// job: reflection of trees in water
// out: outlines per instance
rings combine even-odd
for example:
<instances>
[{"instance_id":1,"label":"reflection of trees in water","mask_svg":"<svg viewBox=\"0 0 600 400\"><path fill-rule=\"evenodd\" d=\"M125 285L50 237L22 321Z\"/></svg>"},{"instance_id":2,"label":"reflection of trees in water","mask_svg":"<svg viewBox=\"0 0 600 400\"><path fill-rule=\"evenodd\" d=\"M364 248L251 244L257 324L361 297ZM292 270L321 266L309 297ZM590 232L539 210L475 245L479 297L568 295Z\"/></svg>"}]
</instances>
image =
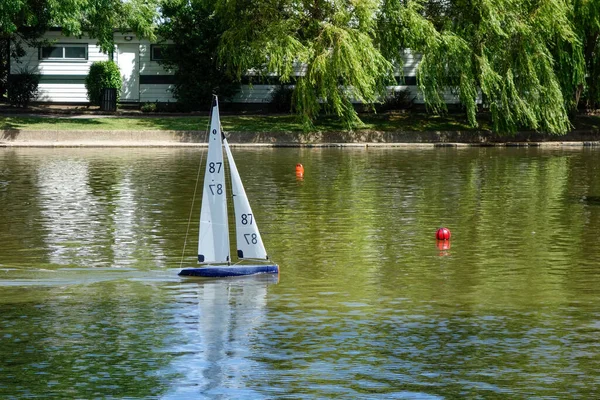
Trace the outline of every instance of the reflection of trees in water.
<instances>
[{"instance_id":1,"label":"reflection of trees in water","mask_svg":"<svg viewBox=\"0 0 600 400\"><path fill-rule=\"evenodd\" d=\"M442 296L456 297L469 293L484 302L521 302L522 296L504 296L506 288L521 288L520 294L535 292L548 301L562 302L572 279L567 272L574 260L582 266L599 254L588 242L600 224L600 208L578 200L600 192L597 152L559 150L478 148L464 149L370 149L300 149L261 153L262 167L278 189L273 194L275 200L264 205L268 211L265 240L273 254L280 254L282 265L306 258L304 254L309 248L315 263L327 265L316 269L319 273L359 282L381 279L381 286L398 286L411 276L420 277L420 285L406 288L416 297L424 295L415 291L428 290L431 298ZM442 225L450 227L453 233L450 257L439 259L434 236L436 229ZM299 161L305 166L305 178L300 184L293 179L293 166ZM312 279L314 268L298 268L297 274ZM274 230L275 223L278 231L273 246L268 232ZM586 272L577 279L586 279ZM280 167L289 164L287 171Z\"/></svg>"},{"instance_id":2,"label":"reflection of trees in water","mask_svg":"<svg viewBox=\"0 0 600 400\"><path fill-rule=\"evenodd\" d=\"M509 274L518 288L529 281L541 291L545 285L558 284L565 287L565 275L547 273L550 266L570 264L572 260L593 260L598 251L586 241L595 236L600 220L600 208L585 200L597 198L599 192L597 152L581 150L493 149L370 149L235 149L247 191L261 225L266 245L275 261L294 265L295 261L305 259L307 251L315 256L311 260L328 263L323 272L361 282L380 274L389 285L388 273L411 270L436 284L443 278L452 287L482 288L491 285L499 297L502 290L496 277L499 273L527 269L528 278L519 280L520 274ZM167 259L179 260L194 188L194 176L203 150L145 150L80 151L65 150L34 159L40 196L30 196L32 206L27 214L12 204L9 190L28 184L14 182L0 192L6 202L1 212L16 211L29 221L16 220L13 227L34 237L41 224L56 262L98 265L133 265L140 260L146 264L165 265ZM452 248L445 259L430 261L445 268L442 272L422 267L432 253L438 254L432 234L442 223L453 230ZM302 183L295 179L294 166L301 161L306 169ZM197 203L193 211L190 238L194 238L199 207ZM299 276L311 277L313 268L297 268ZM187 260L191 260L194 246L189 244ZM33 246L46 253L46 244ZM73 159L72 169L62 163ZM5 166L12 172L15 160ZM542 268L530 269L526 264L534 264ZM578 279L586 279L582 269Z\"/></svg>"},{"instance_id":3,"label":"reflection of trees in water","mask_svg":"<svg viewBox=\"0 0 600 400\"><path fill-rule=\"evenodd\" d=\"M112 389L126 396L209 397L325 396L332 391L356 398L374 386L380 393L397 388L400 380L405 390L451 397L470 389L482 393L476 384L515 388L515 393L543 394L566 387L584 397L592 391L598 365L595 349L589 347L597 330L598 247L593 243L600 225L600 209L593 199L600 195L600 165L597 151L483 149L383 150L294 149L236 150L236 159L272 257L282 266L282 280L267 300L266 288L243 282L218 281L210 282L184 281L170 284L168 301L156 295L151 284L120 282L56 289L42 300L1 309L7 332L29 334L4 338L0 359L15 374L24 365L33 367L16 378L18 384L40 394L54 378L62 390L79 378L74 397L103 397ZM136 253L137 249L154 247L178 261L194 187L193 178L201 151L185 150L95 153L80 150L87 177L75 168L73 175L88 185L66 182L89 208L80 218L96 211L102 215L92 228L98 243L112 243L103 259L137 258L159 264L161 252ZM48 202L60 194L52 188L43 188L43 195L16 197L16 192L36 192L38 170L22 159L4 159L10 172L5 188L0 187L0 215L11 222L10 231L34 229L25 245L32 243L40 230L47 241ZM442 223L453 231L451 246L441 258L433 234ZM58 236L67 242L54 243L66 261L77 256L67 244L76 236ZM297 182L293 168L298 161L305 166L305 180ZM21 286L18 293L2 288L3 299L24 299ZM537 386L542 375L554 380L551 390ZM43 166L52 161L44 157L33 162ZM260 373L264 381L252 380L252 373ZM76 207L60 198L62 208ZM23 208L21 198L30 198L31 203ZM46 252L45 242L33 247ZM48 378L35 372L53 371ZM117 376L112 388L107 381ZM127 241L131 235L137 247Z\"/></svg>"},{"instance_id":4,"label":"reflection of trees in water","mask_svg":"<svg viewBox=\"0 0 600 400\"><path fill-rule=\"evenodd\" d=\"M38 233L41 228L38 204L39 199L32 187L37 175L36 166L29 160L20 156L17 151L5 149L0 152L0 243L2 243L2 250L0 254L0 264L13 266L22 265L29 267L40 256L39 252L33 251L22 252L21 249L42 249L45 245L43 238Z\"/></svg>"}]
</instances>

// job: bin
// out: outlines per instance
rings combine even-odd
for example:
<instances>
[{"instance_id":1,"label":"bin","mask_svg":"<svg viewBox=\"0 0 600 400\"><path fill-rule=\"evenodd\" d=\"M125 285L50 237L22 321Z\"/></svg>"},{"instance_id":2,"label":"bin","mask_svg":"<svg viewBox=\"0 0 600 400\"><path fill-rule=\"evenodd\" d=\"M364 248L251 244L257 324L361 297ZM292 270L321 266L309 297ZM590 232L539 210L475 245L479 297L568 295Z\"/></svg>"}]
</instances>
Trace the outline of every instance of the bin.
<instances>
[{"instance_id":1,"label":"bin","mask_svg":"<svg viewBox=\"0 0 600 400\"><path fill-rule=\"evenodd\" d=\"M116 88L102 88L102 95L100 109L103 111L116 111L117 107L117 93Z\"/></svg>"}]
</instances>

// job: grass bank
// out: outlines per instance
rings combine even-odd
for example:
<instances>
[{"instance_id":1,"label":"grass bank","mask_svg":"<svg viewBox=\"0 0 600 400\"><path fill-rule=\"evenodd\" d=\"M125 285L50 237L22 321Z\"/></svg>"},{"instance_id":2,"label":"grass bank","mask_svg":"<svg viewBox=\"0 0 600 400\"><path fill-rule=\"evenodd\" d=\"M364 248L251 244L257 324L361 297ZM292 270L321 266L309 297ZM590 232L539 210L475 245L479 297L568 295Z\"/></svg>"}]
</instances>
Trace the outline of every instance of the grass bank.
<instances>
[{"instance_id":1,"label":"grass bank","mask_svg":"<svg viewBox=\"0 0 600 400\"><path fill-rule=\"evenodd\" d=\"M16 115L0 115L0 129L7 130L38 130L43 131L54 130L69 131L94 130L112 131L123 130L134 131L163 130L186 131L203 131L207 129L208 121L208 116L148 116L144 115L134 116L116 116L112 117L87 115L83 116L54 116L50 115L36 116ZM362 115L364 126L358 130L395 131L463 131L476 130L469 127L465 119L454 115L446 116L436 116L423 113L386 113ZM303 130L302 126L295 115L221 115L222 126L226 131L268 133L281 133L299 132ZM347 131L346 127L333 117L322 117L315 123L315 132L334 132Z\"/></svg>"},{"instance_id":2,"label":"grass bank","mask_svg":"<svg viewBox=\"0 0 600 400\"><path fill-rule=\"evenodd\" d=\"M88 114L82 115L55 115L51 114L35 115L5 113L0 116L0 130L62 131L205 131L208 127L208 116L189 115L181 116L139 114L123 116L112 116ZM365 114L360 116L365 125L354 131L409 132L491 132L491 125L488 118L481 116L478 128L471 128L462 114L433 115L422 112L389 112L378 114ZM224 131L239 132L269 133L273 134L303 132L303 127L296 116L284 114L258 115L225 115L221 116ZM600 115L579 115L574 122L573 131L600 132ZM316 121L314 132L322 133L335 132L347 132L348 130L337 118L325 116ZM506 135L507 140L512 136ZM503 135L493 135L499 137Z\"/></svg>"}]
</instances>

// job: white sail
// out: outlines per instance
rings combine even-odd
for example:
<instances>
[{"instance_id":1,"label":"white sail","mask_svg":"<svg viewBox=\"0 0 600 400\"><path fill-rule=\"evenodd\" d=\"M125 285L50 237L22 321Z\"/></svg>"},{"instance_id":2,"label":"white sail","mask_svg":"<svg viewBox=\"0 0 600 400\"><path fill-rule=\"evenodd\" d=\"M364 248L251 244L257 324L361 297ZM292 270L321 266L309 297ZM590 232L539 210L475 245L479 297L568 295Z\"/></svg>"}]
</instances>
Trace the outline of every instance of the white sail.
<instances>
[{"instance_id":1,"label":"white sail","mask_svg":"<svg viewBox=\"0 0 600 400\"><path fill-rule=\"evenodd\" d=\"M213 102L207 159L204 180L200 220L198 255L198 262L203 263L225 263L230 261L230 251L227 212L225 177L225 167L223 162L222 137L218 104L216 96Z\"/></svg>"},{"instance_id":2,"label":"white sail","mask_svg":"<svg viewBox=\"0 0 600 400\"><path fill-rule=\"evenodd\" d=\"M226 139L223 140L224 145L228 160L232 184L232 194L234 206L235 221L238 258L268 259L267 254L246 194L244 188L231 152Z\"/></svg>"}]
</instances>

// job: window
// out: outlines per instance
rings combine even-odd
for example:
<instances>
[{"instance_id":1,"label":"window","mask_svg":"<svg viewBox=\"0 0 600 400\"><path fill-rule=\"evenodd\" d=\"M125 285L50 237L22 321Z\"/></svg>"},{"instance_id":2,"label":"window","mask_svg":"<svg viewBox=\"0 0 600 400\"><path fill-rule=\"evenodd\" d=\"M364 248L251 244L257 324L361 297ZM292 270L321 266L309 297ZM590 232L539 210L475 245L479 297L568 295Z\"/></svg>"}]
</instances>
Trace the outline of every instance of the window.
<instances>
[{"instance_id":1,"label":"window","mask_svg":"<svg viewBox=\"0 0 600 400\"><path fill-rule=\"evenodd\" d=\"M151 60L153 61L157 61L164 60L165 58L163 51L166 50L167 45L151 45Z\"/></svg>"},{"instance_id":2,"label":"window","mask_svg":"<svg viewBox=\"0 0 600 400\"><path fill-rule=\"evenodd\" d=\"M50 46L45 46L40 48L39 56L41 60L63 60L67 61L72 60L87 60L87 44L57 44Z\"/></svg>"}]
</instances>

